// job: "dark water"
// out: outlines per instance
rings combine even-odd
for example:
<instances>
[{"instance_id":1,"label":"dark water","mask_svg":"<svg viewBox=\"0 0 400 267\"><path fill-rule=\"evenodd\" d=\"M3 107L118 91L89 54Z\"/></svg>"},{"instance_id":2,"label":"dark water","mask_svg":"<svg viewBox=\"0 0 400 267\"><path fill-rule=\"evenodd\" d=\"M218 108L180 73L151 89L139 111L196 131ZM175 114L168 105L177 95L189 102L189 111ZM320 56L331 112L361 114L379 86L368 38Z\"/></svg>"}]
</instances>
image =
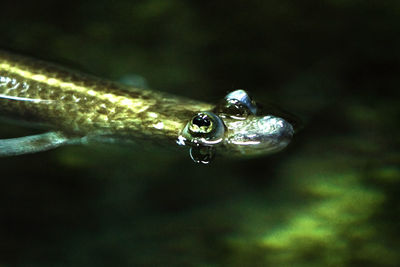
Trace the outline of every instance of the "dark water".
<instances>
[{"instance_id":1,"label":"dark water","mask_svg":"<svg viewBox=\"0 0 400 267\"><path fill-rule=\"evenodd\" d=\"M0 159L0 266L386 266L400 266L399 212L400 174L399 134L400 1L344 1L338 0L316 1L160 1L1 1L0 48L38 57L114 80L132 74L144 76L152 88L214 103L232 89L246 88L259 103L276 103L302 118L305 126L286 150L279 154L248 160L218 159L209 166L200 166L191 162L186 151L180 152L142 146L125 148L105 146L91 147L68 147L33 155ZM24 135L30 130L1 125L1 137Z\"/></svg>"}]
</instances>

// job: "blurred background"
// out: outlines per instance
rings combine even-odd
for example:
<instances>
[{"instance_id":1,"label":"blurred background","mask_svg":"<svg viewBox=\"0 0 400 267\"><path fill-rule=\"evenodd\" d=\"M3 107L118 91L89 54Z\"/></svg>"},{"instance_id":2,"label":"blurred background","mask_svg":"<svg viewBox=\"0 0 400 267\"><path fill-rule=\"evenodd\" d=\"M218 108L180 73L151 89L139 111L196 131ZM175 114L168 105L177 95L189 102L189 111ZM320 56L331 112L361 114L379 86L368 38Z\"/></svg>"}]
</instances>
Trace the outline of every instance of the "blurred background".
<instances>
[{"instance_id":1,"label":"blurred background","mask_svg":"<svg viewBox=\"0 0 400 267\"><path fill-rule=\"evenodd\" d=\"M66 147L38 154L0 159L0 266L400 266L400 230L400 156L399 117L400 25L400 2L395 0L380 1L332 0L317 1L257 0L203 1L155 0L75 1L5 1L1 3L0 30L0 48L54 62L108 79L118 80L131 75L143 76L151 88L216 104L229 91L239 88L247 89L258 103L275 104L299 116L305 125L287 149L278 154L252 159L217 158L211 165L197 165L190 160L187 149L172 150L144 145L129 147L110 146ZM29 135L35 130L1 124L0 138Z\"/></svg>"}]
</instances>

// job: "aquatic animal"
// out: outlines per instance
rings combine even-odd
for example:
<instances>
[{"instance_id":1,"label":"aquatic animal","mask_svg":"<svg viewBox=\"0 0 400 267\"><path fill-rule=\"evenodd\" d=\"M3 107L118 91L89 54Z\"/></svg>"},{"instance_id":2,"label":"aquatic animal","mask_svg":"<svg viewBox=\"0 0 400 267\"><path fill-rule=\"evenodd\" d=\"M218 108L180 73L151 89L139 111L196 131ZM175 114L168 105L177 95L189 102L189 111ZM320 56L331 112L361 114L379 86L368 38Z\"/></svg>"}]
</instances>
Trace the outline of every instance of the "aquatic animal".
<instances>
[{"instance_id":1,"label":"aquatic animal","mask_svg":"<svg viewBox=\"0 0 400 267\"><path fill-rule=\"evenodd\" d=\"M287 119L271 114L261 114L258 104L250 98L247 92L241 89L229 93L216 105L145 89L137 88L87 75L53 64L3 51L0 51L0 115L4 117L21 118L26 121L47 124L50 130L41 134L0 140L0 156L10 156L38 152L69 144L85 144L97 142L110 142L114 143L134 141L148 141L190 147L190 157L197 163L209 163L215 154L238 156L251 156L272 153L283 149L288 145L294 133L294 124Z\"/></svg>"}]
</instances>

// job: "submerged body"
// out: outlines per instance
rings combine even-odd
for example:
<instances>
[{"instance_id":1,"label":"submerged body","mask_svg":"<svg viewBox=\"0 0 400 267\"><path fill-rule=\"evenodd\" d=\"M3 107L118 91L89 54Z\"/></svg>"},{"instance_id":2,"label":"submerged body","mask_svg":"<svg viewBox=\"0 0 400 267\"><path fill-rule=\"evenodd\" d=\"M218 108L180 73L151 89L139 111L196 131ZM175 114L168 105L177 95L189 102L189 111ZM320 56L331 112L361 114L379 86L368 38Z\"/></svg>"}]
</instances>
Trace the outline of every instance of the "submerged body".
<instances>
[{"instance_id":1,"label":"submerged body","mask_svg":"<svg viewBox=\"0 0 400 267\"><path fill-rule=\"evenodd\" d=\"M0 112L4 115L10 114L25 117L36 121L48 123L66 134L80 136L103 135L120 136L126 138L139 138L151 136L155 139L170 139L173 143L189 117L199 110L210 110L213 106L197 101L193 101L149 90L136 89L75 72L58 66L6 53L0 51L0 96Z\"/></svg>"},{"instance_id":2,"label":"submerged body","mask_svg":"<svg viewBox=\"0 0 400 267\"><path fill-rule=\"evenodd\" d=\"M205 157L194 161L204 162L213 154L216 147L221 152L245 155L254 153L259 154L268 153L279 150L286 146L293 134L293 127L286 120L272 116L258 116L255 105L243 90L238 90L231 93L218 106L149 90L134 88L71 71L62 67L0 51L0 116L18 117L31 121L49 124L52 128L52 133L32 140L18 138L0 141L0 155L14 155L34 152L49 149L64 144L106 140L124 141L149 139L156 142L187 145L197 150L198 157ZM267 138L267 131L274 131L273 138Z\"/></svg>"}]
</instances>

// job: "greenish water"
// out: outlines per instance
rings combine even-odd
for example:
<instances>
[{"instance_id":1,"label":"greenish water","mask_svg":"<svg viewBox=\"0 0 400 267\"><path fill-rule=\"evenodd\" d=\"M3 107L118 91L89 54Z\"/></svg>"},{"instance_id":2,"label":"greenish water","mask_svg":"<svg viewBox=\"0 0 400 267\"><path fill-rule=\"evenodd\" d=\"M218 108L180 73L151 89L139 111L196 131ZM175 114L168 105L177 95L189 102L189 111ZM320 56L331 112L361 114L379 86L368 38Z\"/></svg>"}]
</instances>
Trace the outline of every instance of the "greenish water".
<instances>
[{"instance_id":1,"label":"greenish water","mask_svg":"<svg viewBox=\"0 0 400 267\"><path fill-rule=\"evenodd\" d=\"M306 125L286 150L275 155L245 160L217 158L210 166L200 166L191 162L187 152L140 145L133 147L67 147L39 154L0 159L0 266L400 266L399 188L400 184L399 90L400 2L394 0L374 3L363 1L224 1L118 1L50 1L2 2L0 48L35 56L114 80L132 74L144 76L152 88L214 103L232 89L246 88L259 103L275 103L301 117ZM0 137L23 135L31 131L0 124Z\"/></svg>"}]
</instances>

